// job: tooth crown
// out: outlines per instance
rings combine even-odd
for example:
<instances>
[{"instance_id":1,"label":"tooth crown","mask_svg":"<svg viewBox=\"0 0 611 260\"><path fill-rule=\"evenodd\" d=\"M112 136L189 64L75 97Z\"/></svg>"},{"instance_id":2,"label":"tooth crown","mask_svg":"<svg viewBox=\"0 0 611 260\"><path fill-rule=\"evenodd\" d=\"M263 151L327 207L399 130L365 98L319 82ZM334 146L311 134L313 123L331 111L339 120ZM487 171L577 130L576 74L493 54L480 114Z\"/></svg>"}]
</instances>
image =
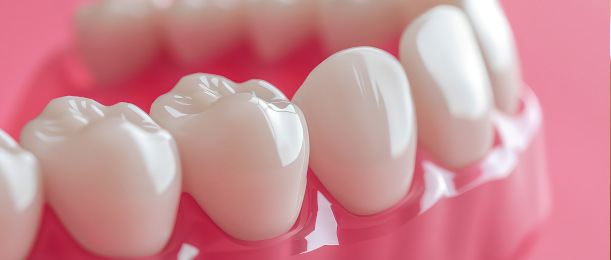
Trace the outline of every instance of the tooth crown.
<instances>
[{"instance_id":1,"label":"tooth crown","mask_svg":"<svg viewBox=\"0 0 611 260\"><path fill-rule=\"evenodd\" d=\"M382 211L392 206L404 197L410 185L413 172L416 129L409 85L403 69L396 59L386 52L371 47L359 47L342 51L331 56L312 71L292 100L302 108L308 121L311 144L311 168L327 188L348 210L360 215L367 215Z\"/></svg>"},{"instance_id":2,"label":"tooth crown","mask_svg":"<svg viewBox=\"0 0 611 260\"><path fill-rule=\"evenodd\" d=\"M174 141L170 134L160 128L141 110L130 104L122 103L107 108L92 100L75 97L64 97L52 101L40 116L24 127L21 138L22 144L36 154L42 165L48 201L70 233L86 248L98 254L123 257L153 254L162 249L172 232L180 193L180 166Z\"/></svg>"},{"instance_id":3,"label":"tooth crown","mask_svg":"<svg viewBox=\"0 0 611 260\"><path fill-rule=\"evenodd\" d=\"M27 255L29 250L35 239L39 225L42 206L42 193L37 161L35 157L30 153L22 149L6 134L0 129L0 243L0 259L24 259Z\"/></svg>"},{"instance_id":4,"label":"tooth crown","mask_svg":"<svg viewBox=\"0 0 611 260\"><path fill-rule=\"evenodd\" d=\"M185 174L185 189L192 194L209 216L225 231L238 239L251 240L268 239L286 232L294 223L299 212L305 188L309 148L307 130L302 114L298 107L290 103L282 93L267 82L253 80L238 85L223 77L206 74L196 74L183 77L172 91L158 98L152 106L151 116L174 135L178 143Z\"/></svg>"},{"instance_id":5,"label":"tooth crown","mask_svg":"<svg viewBox=\"0 0 611 260\"><path fill-rule=\"evenodd\" d=\"M403 34L401 41L400 56L405 69L410 76L417 111L418 125L421 133L418 137L427 150L449 167L461 167L473 162L482 157L493 144L493 130L491 116L493 105L489 79L470 26L466 17L457 7L441 6L433 9L414 21Z\"/></svg>"}]
</instances>

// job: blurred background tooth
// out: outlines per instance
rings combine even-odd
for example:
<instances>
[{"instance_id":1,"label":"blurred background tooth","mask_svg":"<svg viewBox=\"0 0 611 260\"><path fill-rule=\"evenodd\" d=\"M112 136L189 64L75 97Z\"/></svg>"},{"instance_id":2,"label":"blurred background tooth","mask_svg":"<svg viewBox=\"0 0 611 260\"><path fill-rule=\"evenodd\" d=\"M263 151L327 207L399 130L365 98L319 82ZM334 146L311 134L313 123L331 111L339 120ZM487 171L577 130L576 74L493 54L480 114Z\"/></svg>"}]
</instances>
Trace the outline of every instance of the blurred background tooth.
<instances>
[{"instance_id":1,"label":"blurred background tooth","mask_svg":"<svg viewBox=\"0 0 611 260\"><path fill-rule=\"evenodd\" d=\"M496 107L503 112L510 113L516 112L518 107L520 91L522 84L519 61L512 32L509 24L500 4L495 0L461 0L460 4L470 20L477 38L479 42L487 67L492 86Z\"/></svg>"},{"instance_id":2,"label":"blurred background tooth","mask_svg":"<svg viewBox=\"0 0 611 260\"><path fill-rule=\"evenodd\" d=\"M320 35L325 48L331 53L350 47L369 45L379 46L391 40L394 40L401 30L401 13L400 2L396 0L318 0L318 6L320 30Z\"/></svg>"},{"instance_id":3,"label":"blurred background tooth","mask_svg":"<svg viewBox=\"0 0 611 260\"><path fill-rule=\"evenodd\" d=\"M32 154L20 148L7 134L0 130L0 259L25 259L36 238L37 231L39 226L43 199L38 167L36 159Z\"/></svg>"},{"instance_id":4,"label":"blurred background tooth","mask_svg":"<svg viewBox=\"0 0 611 260\"><path fill-rule=\"evenodd\" d=\"M314 2L311 0L250 0L248 3L248 19L249 30L254 48L257 54L265 61L274 61L285 56L297 47L299 47L310 34L312 28L315 23L314 16Z\"/></svg>"},{"instance_id":5,"label":"blurred background tooth","mask_svg":"<svg viewBox=\"0 0 611 260\"><path fill-rule=\"evenodd\" d=\"M396 0L401 2L402 6L401 7L401 17L402 17L401 21L404 25L408 25L415 19L430 9L436 6L445 4L448 5L458 3L456 2L460 0Z\"/></svg>"},{"instance_id":6,"label":"blurred background tooth","mask_svg":"<svg viewBox=\"0 0 611 260\"><path fill-rule=\"evenodd\" d=\"M238 44L243 32L243 4L241 0L175 0L170 7L164 10L163 17L163 24L166 40L171 53L176 61L184 65L191 66L207 60L215 58L234 47Z\"/></svg>"},{"instance_id":7,"label":"blurred background tooth","mask_svg":"<svg viewBox=\"0 0 611 260\"><path fill-rule=\"evenodd\" d=\"M329 57L314 69L294 96L293 101L301 107L308 123L311 146L311 168L328 190L347 210L359 215L367 215L377 213L391 207L404 198L411 184L414 165L416 135L415 118L409 86L404 70L396 59L386 52L370 47L359 47L342 51Z\"/></svg>"},{"instance_id":8,"label":"blurred background tooth","mask_svg":"<svg viewBox=\"0 0 611 260\"><path fill-rule=\"evenodd\" d=\"M26 125L21 134L21 143L38 157L43 175L47 200L63 224L78 243L93 253L113 257L134 257L154 254L163 249L173 230L181 189L180 165L174 142L169 133L161 129L142 111L132 105L123 103L110 107L106 107L90 99L73 97L64 97L52 101L41 115Z\"/></svg>"},{"instance_id":9,"label":"blurred background tooth","mask_svg":"<svg viewBox=\"0 0 611 260\"><path fill-rule=\"evenodd\" d=\"M490 83L475 38L465 15L458 8L449 6L440 6L429 11L414 21L403 34L400 45L401 61L410 79L416 107L419 131L419 141L439 160L451 167L461 167L480 159L489 149L493 142L493 127L491 121L491 113L493 105Z\"/></svg>"},{"instance_id":10,"label":"blurred background tooth","mask_svg":"<svg viewBox=\"0 0 611 260\"><path fill-rule=\"evenodd\" d=\"M110 83L121 80L138 72L151 63L156 57L158 53L158 34L156 12L150 0L102 0L81 7L76 13L75 32L76 44L83 61L97 81L103 83Z\"/></svg>"},{"instance_id":11,"label":"blurred background tooth","mask_svg":"<svg viewBox=\"0 0 611 260\"><path fill-rule=\"evenodd\" d=\"M155 101L151 109L151 116L174 135L177 141L184 169L185 188L219 227L235 238L245 240L260 240L272 238L288 231L294 224L300 211L305 189L309 150L307 129L301 112L298 107L290 103L283 94L269 83L258 80L237 84L223 77L200 73L183 77L172 91L161 96Z\"/></svg>"}]
</instances>

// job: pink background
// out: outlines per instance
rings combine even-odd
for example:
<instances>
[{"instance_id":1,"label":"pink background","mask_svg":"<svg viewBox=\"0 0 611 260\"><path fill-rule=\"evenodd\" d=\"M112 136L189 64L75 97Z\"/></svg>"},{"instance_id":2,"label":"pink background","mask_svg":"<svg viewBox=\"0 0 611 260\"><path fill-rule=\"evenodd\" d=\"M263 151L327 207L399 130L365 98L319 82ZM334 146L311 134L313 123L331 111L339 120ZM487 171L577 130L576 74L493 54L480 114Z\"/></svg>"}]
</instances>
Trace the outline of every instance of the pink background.
<instances>
[{"instance_id":1,"label":"pink background","mask_svg":"<svg viewBox=\"0 0 611 260\"><path fill-rule=\"evenodd\" d=\"M535 247L529 259L609 259L610 206L610 166L609 157L610 130L609 99L610 95L609 26L609 3L604 0L514 0L503 2L515 32L522 60L525 80L539 96L544 110L549 171L553 187L554 203L553 213L548 224L543 229L543 237ZM0 129L9 127L8 120L17 114L13 109L43 61L51 54L69 43L70 15L76 1L44 1L26 0L18 1L0 0Z\"/></svg>"}]
</instances>

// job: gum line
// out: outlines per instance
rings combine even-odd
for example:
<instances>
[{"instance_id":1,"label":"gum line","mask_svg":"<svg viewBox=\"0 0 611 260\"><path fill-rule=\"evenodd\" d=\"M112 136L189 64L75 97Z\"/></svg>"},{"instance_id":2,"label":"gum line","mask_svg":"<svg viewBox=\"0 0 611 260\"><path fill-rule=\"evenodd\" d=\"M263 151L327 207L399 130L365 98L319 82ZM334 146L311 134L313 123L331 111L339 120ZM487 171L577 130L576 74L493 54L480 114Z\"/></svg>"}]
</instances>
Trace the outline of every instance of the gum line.
<instances>
[{"instance_id":1,"label":"gum line","mask_svg":"<svg viewBox=\"0 0 611 260\"><path fill-rule=\"evenodd\" d=\"M382 213L365 217L352 215L340 206L310 172L306 195L299 218L291 231L277 238L265 241L253 242L238 241L225 234L210 220L189 195L183 194L174 233L171 240L161 253L148 259L283 259L290 256L300 259L333 259L343 256L353 259L370 259L380 248L393 246L377 243L399 243L405 240L405 246L417 244L416 239L423 236L422 232L439 232L444 221L456 224L466 220L464 216L475 215L485 219L498 217L492 211L501 216L505 214L518 214L513 211L524 211L526 216L519 218L509 218L503 222L480 223L471 228L476 231L461 230L459 226L447 226L448 230L463 232L455 235L469 237L469 233L495 233L490 230L503 229L506 241L495 241L501 245L493 251L481 250L495 259L515 253L521 240L528 235L547 213L548 207L544 170L539 168L542 161L540 147L541 112L536 96L526 87L523 99L523 110L518 115L510 117L498 113L494 116L497 133L497 142L485 158L472 166L453 172L448 170L431 160L424 150L418 149L414 181L407 196L396 206ZM41 231L29 259L47 259L52 256L63 259L104 259L90 254L79 247L63 228L50 208L46 207ZM522 204L501 203L490 208L468 208L481 203L484 197L494 193L501 196L532 196L530 202ZM454 259L473 259L471 255L458 248L447 247L446 257L455 252ZM417 247L401 253L402 258L408 255L416 257L424 251L436 251ZM499 191L492 189L494 185L510 185ZM445 259L429 254L427 259ZM503 198L491 197L486 200L499 200ZM475 243L470 247L483 246ZM447 238L458 244L453 238Z\"/></svg>"}]
</instances>

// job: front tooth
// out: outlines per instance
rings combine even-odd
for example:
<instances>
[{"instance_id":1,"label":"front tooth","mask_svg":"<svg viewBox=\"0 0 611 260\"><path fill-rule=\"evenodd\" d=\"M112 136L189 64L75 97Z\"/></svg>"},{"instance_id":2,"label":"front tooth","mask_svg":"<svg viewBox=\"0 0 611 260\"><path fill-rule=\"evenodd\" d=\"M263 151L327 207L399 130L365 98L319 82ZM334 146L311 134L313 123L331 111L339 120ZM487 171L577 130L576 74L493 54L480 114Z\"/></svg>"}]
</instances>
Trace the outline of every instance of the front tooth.
<instances>
[{"instance_id":1,"label":"front tooth","mask_svg":"<svg viewBox=\"0 0 611 260\"><path fill-rule=\"evenodd\" d=\"M162 21L166 39L171 53L177 61L183 65L192 66L204 61L212 59L227 51L238 43L243 31L242 16L243 5L240 0L176 0L164 11Z\"/></svg>"},{"instance_id":2,"label":"front tooth","mask_svg":"<svg viewBox=\"0 0 611 260\"><path fill-rule=\"evenodd\" d=\"M133 75L141 70L152 62L158 51L158 41L156 17L155 9L150 0L102 0L91 4L85 5L76 12L75 23L75 35L77 47L85 64L90 70L95 79L102 83L111 83Z\"/></svg>"},{"instance_id":3,"label":"front tooth","mask_svg":"<svg viewBox=\"0 0 611 260\"><path fill-rule=\"evenodd\" d=\"M143 111L131 104L121 103L108 108L90 99L74 97L64 97L53 100L38 117L26 125L22 132L21 143L35 154L40 160L48 201L66 228L83 247L97 254L114 257L131 257L151 255L161 250L168 240L173 229L181 188L180 166L174 141L169 133L158 126Z\"/></svg>"},{"instance_id":4,"label":"front tooth","mask_svg":"<svg viewBox=\"0 0 611 260\"><path fill-rule=\"evenodd\" d=\"M479 159L488 151L493 142L493 128L491 120L492 100L489 82L482 59L468 21L464 14L457 7L441 6L433 9L417 19L407 28L402 37L400 45L401 60L410 78L415 99L419 130L419 140L433 156L450 167L462 167Z\"/></svg>"},{"instance_id":5,"label":"front tooth","mask_svg":"<svg viewBox=\"0 0 611 260\"><path fill-rule=\"evenodd\" d=\"M40 219L42 206L42 192L37 162L35 157L30 153L20 148L7 134L0 130L0 259L25 259L36 237Z\"/></svg>"},{"instance_id":6,"label":"front tooth","mask_svg":"<svg viewBox=\"0 0 611 260\"><path fill-rule=\"evenodd\" d=\"M314 20L313 14L314 10L313 1L309 0L250 0L248 4L249 29L255 50L260 57L267 61L273 61L281 58L300 45L309 34Z\"/></svg>"},{"instance_id":7,"label":"front tooth","mask_svg":"<svg viewBox=\"0 0 611 260\"><path fill-rule=\"evenodd\" d=\"M370 47L358 47L336 53L324 61L313 70L292 99L302 108L308 122L311 145L311 168L332 195L348 210L359 215L367 215L380 212L393 206L403 198L410 187L414 166L416 130L414 114L409 86L405 73L397 60L386 52Z\"/></svg>"},{"instance_id":8,"label":"front tooth","mask_svg":"<svg viewBox=\"0 0 611 260\"><path fill-rule=\"evenodd\" d=\"M174 135L177 141L184 168L186 191L192 194L199 204L219 227L233 237L244 240L261 240L278 236L291 228L299 214L305 188L309 149L307 129L300 109L289 102L281 92L265 81L253 80L241 84L237 84L223 77L207 74L192 74L181 79L173 90L157 99L151 108L151 116Z\"/></svg>"},{"instance_id":9,"label":"front tooth","mask_svg":"<svg viewBox=\"0 0 611 260\"><path fill-rule=\"evenodd\" d=\"M332 53L349 47L369 45L379 46L397 37L401 30L401 21L399 1L395 0L320 0L319 7L320 31L323 43L328 52Z\"/></svg>"},{"instance_id":10,"label":"front tooth","mask_svg":"<svg viewBox=\"0 0 611 260\"><path fill-rule=\"evenodd\" d=\"M521 74L519 66L519 62L512 32L508 22L499 3L495 0L461 0L460 4L470 20L481 48L487 67L491 82L496 106L502 111L509 113L514 113L518 107L520 91L522 86Z\"/></svg>"},{"instance_id":11,"label":"front tooth","mask_svg":"<svg viewBox=\"0 0 611 260\"><path fill-rule=\"evenodd\" d=\"M459 0L397 0L403 3L401 7L403 11L401 14L402 18L403 24L409 24L416 18L435 6L447 4L447 5L454 4Z\"/></svg>"}]
</instances>

